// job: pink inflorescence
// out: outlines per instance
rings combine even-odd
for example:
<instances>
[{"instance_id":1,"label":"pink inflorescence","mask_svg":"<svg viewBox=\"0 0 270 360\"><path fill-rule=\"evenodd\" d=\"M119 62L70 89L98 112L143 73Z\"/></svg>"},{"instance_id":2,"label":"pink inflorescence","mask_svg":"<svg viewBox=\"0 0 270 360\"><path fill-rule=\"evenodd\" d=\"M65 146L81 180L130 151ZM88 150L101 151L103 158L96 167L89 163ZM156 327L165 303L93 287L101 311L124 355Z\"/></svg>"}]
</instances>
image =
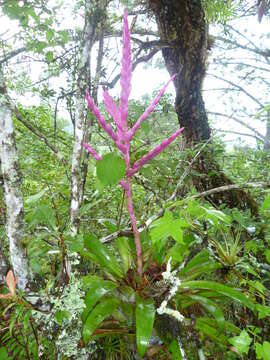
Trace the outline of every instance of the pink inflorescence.
<instances>
[{"instance_id":1,"label":"pink inflorescence","mask_svg":"<svg viewBox=\"0 0 270 360\"><path fill-rule=\"evenodd\" d=\"M123 20L123 35L122 39L123 43L122 58L121 78L120 82L121 86L120 106L117 105L107 91L103 92L104 103L107 111L114 120L116 127L116 132L114 132L111 126L106 122L105 118L101 115L99 110L95 105L93 100L87 91L86 97L89 107L99 123L104 130L112 139L122 154L126 167L126 177L119 182L125 191L127 202L127 207L132 225L137 255L137 270L140 276L142 276L142 255L139 234L133 209L130 179L141 167L155 157L161 152L173 141L178 137L184 128L179 129L167 139L163 141L146 155L132 165L130 163L130 144L133 137L143 121L147 119L158 103L168 86L170 82L174 79L175 75L170 78L147 109L139 118L133 127L129 130L127 126L128 110L128 101L131 90L132 64L131 55L130 34L126 9L125 8ZM101 160L101 156L97 154L95 150L88 144L84 143L83 145L96 160Z\"/></svg>"}]
</instances>

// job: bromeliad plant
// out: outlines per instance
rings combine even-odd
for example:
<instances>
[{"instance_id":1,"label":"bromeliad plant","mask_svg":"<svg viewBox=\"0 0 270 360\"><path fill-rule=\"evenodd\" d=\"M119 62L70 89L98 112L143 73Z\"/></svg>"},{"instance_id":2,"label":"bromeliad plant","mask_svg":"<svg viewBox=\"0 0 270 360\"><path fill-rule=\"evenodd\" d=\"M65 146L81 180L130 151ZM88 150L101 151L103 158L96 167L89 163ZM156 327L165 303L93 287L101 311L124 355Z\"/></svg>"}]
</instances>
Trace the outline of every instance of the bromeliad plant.
<instances>
[{"instance_id":1,"label":"bromeliad plant","mask_svg":"<svg viewBox=\"0 0 270 360\"><path fill-rule=\"evenodd\" d=\"M122 55L121 86L120 106L116 104L107 91L104 90L103 94L105 107L115 123L116 127L116 133L101 114L88 92L86 97L89 107L101 126L114 142L121 153L125 164L125 177L119 182L126 193L127 207L132 226L137 256L137 271L141 279L142 276L143 266L141 243L133 207L131 184L131 178L141 167L159 154L182 133L183 128L178 129L177 131L132 165L130 161L130 155L131 141L142 123L147 119L150 114L155 108L170 82L175 78L174 74L161 90L157 96L131 129L128 129L127 123L128 113L128 102L131 89L132 66L131 57L130 35L126 10L124 10L123 31L123 48ZM103 158L88 144L84 143L84 146L94 158L99 162Z\"/></svg>"},{"instance_id":2,"label":"bromeliad plant","mask_svg":"<svg viewBox=\"0 0 270 360\"><path fill-rule=\"evenodd\" d=\"M128 111L128 101L131 89L131 78L132 74L130 36L126 9L124 15L120 105L116 104L106 90L103 94L105 107L115 123L116 131L105 120L87 91L86 97L89 107L103 129L111 138L122 155L122 171L116 177L125 192L128 211L132 226L136 251L133 251L133 239L121 238L115 239L119 256L115 256L110 248L101 243L93 234L85 234L84 245L80 250L81 254L100 266L99 275L88 275L83 278L84 289L87 293L85 299L85 308L82 314L83 326L82 336L84 345L93 337L106 336L123 336L127 339L136 337L138 355L142 358L147 350L154 325L156 313L160 315L165 314L173 318L183 326L203 337L209 337L226 348L230 346L227 335L239 335L240 330L225 320L221 307L229 299L256 312L254 302L237 289L212 280L216 272L222 269L222 264L213 260L206 249L194 256L187 256L191 244L196 242L194 227L201 220L220 225L220 221L227 223L227 217L222 213L210 207L201 207L195 202L191 202L179 212L167 210L162 217L151 226L150 232L151 242L146 231L141 236L144 240L144 255L133 208L131 185L132 176L144 165L160 153L182 133L182 127L139 160L132 164L130 158L131 141L140 126L152 112L174 76L167 83L130 130L127 125ZM97 162L97 174L104 165L114 174L115 170L106 155L102 157L87 143L83 145ZM171 337L168 341L164 340L174 359L182 358L176 340ZM190 224L185 219L185 211L191 220ZM190 317L196 312L196 322ZM137 269L133 271L133 266L137 261ZM177 202L170 207L177 209ZM205 280L211 274L211 281Z\"/></svg>"}]
</instances>

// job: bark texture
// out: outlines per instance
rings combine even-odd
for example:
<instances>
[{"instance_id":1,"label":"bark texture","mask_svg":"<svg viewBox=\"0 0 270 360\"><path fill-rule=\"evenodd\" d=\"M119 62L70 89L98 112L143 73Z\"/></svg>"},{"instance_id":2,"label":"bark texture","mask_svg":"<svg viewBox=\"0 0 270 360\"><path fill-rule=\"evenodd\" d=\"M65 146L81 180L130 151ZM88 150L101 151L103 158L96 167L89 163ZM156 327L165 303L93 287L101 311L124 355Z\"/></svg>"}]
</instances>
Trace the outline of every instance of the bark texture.
<instances>
[{"instance_id":1,"label":"bark texture","mask_svg":"<svg viewBox=\"0 0 270 360\"><path fill-rule=\"evenodd\" d=\"M167 69L171 75L177 74L174 80L174 84L176 92L175 107L178 117L180 126L185 127L183 134L186 146L192 146L197 143L211 139L211 132L202 95L202 86L206 70L207 51L208 43L208 27L206 22L201 0L148 0L149 9L154 13L156 19L161 41L172 42L174 46L162 49L162 53ZM194 184L198 191L202 192L220 186L227 185L232 183L221 170L215 159L215 154L210 154L206 147L198 159L194 164L194 170L199 172L202 176L193 179ZM251 208L253 213L257 213L258 208L254 200L246 193L242 190L235 190L230 192L217 194L212 198L208 198L215 204L225 203L230 207Z\"/></svg>"},{"instance_id":2,"label":"bark texture","mask_svg":"<svg viewBox=\"0 0 270 360\"><path fill-rule=\"evenodd\" d=\"M175 106L180 125L185 127L184 136L188 144L209 139L211 134L201 90L206 70L208 29L205 20L204 12L201 0L150 0L149 3L151 8L155 15L158 26L161 41L173 42L176 46L162 49L163 58L170 75L177 74L174 80L176 92Z\"/></svg>"},{"instance_id":3,"label":"bark texture","mask_svg":"<svg viewBox=\"0 0 270 360\"><path fill-rule=\"evenodd\" d=\"M5 283L5 275L7 274L8 268L8 262L3 253L3 247L1 237L0 239L0 284ZM4 181L1 169L1 160L0 161L0 199L2 198L2 194L4 194ZM3 226L5 222L4 220L5 216L4 213L5 212L4 207L1 203L3 202L1 200L0 205L0 227L2 224ZM1 146L0 148L0 153L1 151ZM1 155L0 154L0 159L1 159Z\"/></svg>"},{"instance_id":4,"label":"bark texture","mask_svg":"<svg viewBox=\"0 0 270 360\"><path fill-rule=\"evenodd\" d=\"M18 287L23 290L27 289L31 279L31 275L26 254L26 250L23 246L22 241L24 237L24 212L22 192L22 182L18 158L14 134L11 109L10 111L6 98L6 88L2 68L0 68L0 143L1 169L3 177L3 183L7 217L6 225L9 244L10 256L10 261L17 280Z\"/></svg>"},{"instance_id":5,"label":"bark texture","mask_svg":"<svg viewBox=\"0 0 270 360\"><path fill-rule=\"evenodd\" d=\"M270 149L270 111L267 112L266 129L266 133L264 141L264 150L267 151Z\"/></svg>"}]
</instances>

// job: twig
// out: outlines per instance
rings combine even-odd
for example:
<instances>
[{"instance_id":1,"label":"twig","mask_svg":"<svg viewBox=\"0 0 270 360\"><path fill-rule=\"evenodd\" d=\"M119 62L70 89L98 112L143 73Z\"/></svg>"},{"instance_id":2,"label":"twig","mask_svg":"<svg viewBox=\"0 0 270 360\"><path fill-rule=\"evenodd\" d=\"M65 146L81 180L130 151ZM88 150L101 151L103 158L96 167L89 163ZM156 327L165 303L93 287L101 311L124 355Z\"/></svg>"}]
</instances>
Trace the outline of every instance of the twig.
<instances>
[{"instance_id":1,"label":"twig","mask_svg":"<svg viewBox=\"0 0 270 360\"><path fill-rule=\"evenodd\" d=\"M23 118L15 104L12 103L8 95L6 95L7 101L9 106L11 110L15 115L18 120L34 134L42 140L56 155L58 159L62 164L67 165L67 163L63 156L60 153L57 148L56 148L52 145L44 134L38 129L34 127L28 122Z\"/></svg>"},{"instance_id":2,"label":"twig","mask_svg":"<svg viewBox=\"0 0 270 360\"><path fill-rule=\"evenodd\" d=\"M155 48L146 55L144 56L142 56L135 61L132 66L132 71L134 71L138 64L139 65L140 63L147 62L161 49L157 49ZM119 72L118 76L117 74L114 79L109 83L101 83L101 85L103 85L109 88L113 88L120 79L121 75Z\"/></svg>"},{"instance_id":3,"label":"twig","mask_svg":"<svg viewBox=\"0 0 270 360\"><path fill-rule=\"evenodd\" d=\"M23 48L20 48L10 52L10 53L4 55L4 57L0 59L0 65L4 64L5 63L12 58L16 56L25 51L26 51L26 47L21 47Z\"/></svg>"},{"instance_id":4,"label":"twig","mask_svg":"<svg viewBox=\"0 0 270 360\"><path fill-rule=\"evenodd\" d=\"M264 141L264 136L261 134L254 128L247 124L243 121L237 118L233 117L233 114L229 115L217 112L208 112L208 114L212 114L212 115L225 117L229 119L231 119L238 123L242 125L253 132L257 137L261 139L261 141Z\"/></svg>"},{"instance_id":5,"label":"twig","mask_svg":"<svg viewBox=\"0 0 270 360\"><path fill-rule=\"evenodd\" d=\"M183 360L187 360L187 357L186 357L182 342L181 341L179 334L177 337L177 341L180 352Z\"/></svg>"},{"instance_id":6,"label":"twig","mask_svg":"<svg viewBox=\"0 0 270 360\"><path fill-rule=\"evenodd\" d=\"M270 182L258 182L256 183L250 183L236 184L232 184L219 187L208 190L198 194L192 196L187 198L188 200L203 197L205 197L216 193L228 191L237 189L246 188L269 187L270 187Z\"/></svg>"},{"instance_id":7,"label":"twig","mask_svg":"<svg viewBox=\"0 0 270 360\"><path fill-rule=\"evenodd\" d=\"M193 158L189 165L185 170L176 186L174 193L171 196L166 202L167 203L174 200L175 199L180 188L183 184L184 179L186 178L191 171L193 165L198 158L201 154L203 150L206 146L212 140L210 139L204 143L196 154Z\"/></svg>"},{"instance_id":8,"label":"twig","mask_svg":"<svg viewBox=\"0 0 270 360\"><path fill-rule=\"evenodd\" d=\"M250 137L254 139L255 139L260 142L264 142L264 140L260 138L255 135L251 134L238 132L230 130L227 130L215 129L214 132L220 132L224 133L233 134L246 137Z\"/></svg>"},{"instance_id":9,"label":"twig","mask_svg":"<svg viewBox=\"0 0 270 360\"><path fill-rule=\"evenodd\" d=\"M241 44L233 40L228 39L218 36L216 36L215 39L223 42L226 43L236 46L237 48L241 48L245 50L249 51L262 56L268 61L268 59L270 56L270 51L268 50L258 50L258 48L253 49L253 48L250 47L245 45L241 45Z\"/></svg>"},{"instance_id":10,"label":"twig","mask_svg":"<svg viewBox=\"0 0 270 360\"><path fill-rule=\"evenodd\" d=\"M248 92L241 86L231 81L216 75L208 73L208 76L210 76L222 81L223 81L231 85L236 88L240 91L244 93L244 94L255 102L261 108L265 107L264 106L262 103L251 94Z\"/></svg>"}]
</instances>

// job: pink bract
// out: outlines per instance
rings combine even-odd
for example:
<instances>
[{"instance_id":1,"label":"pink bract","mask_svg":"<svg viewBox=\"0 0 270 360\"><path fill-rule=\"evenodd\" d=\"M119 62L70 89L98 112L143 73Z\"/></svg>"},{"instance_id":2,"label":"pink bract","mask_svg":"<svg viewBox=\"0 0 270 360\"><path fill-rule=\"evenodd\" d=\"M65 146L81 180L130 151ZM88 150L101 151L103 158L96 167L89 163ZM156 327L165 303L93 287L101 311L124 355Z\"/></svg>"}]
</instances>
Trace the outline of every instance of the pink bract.
<instances>
[{"instance_id":1,"label":"pink bract","mask_svg":"<svg viewBox=\"0 0 270 360\"><path fill-rule=\"evenodd\" d=\"M126 194L127 208L130 218L132 226L136 248L137 258L137 270L140 277L142 277L143 264L142 259L142 255L140 239L135 216L133 208L131 184L130 179L140 168L160 153L173 141L181 134L183 128L179 129L167 139L164 140L146 155L132 165L130 163L130 150L131 140L143 121L147 119L156 106L166 90L169 84L175 77L174 74L160 91L156 97L145 111L139 118L133 127L129 130L127 125L128 111L128 102L131 90L132 65L131 56L130 34L128 22L128 16L125 8L123 19L123 30L122 43L123 41L122 55L121 80L120 78L121 89L120 102L119 107L106 90L103 93L104 103L107 111L113 119L116 126L116 133L101 114L98 108L96 107L92 98L87 91L86 98L90 109L100 125L111 138L119 149L125 162L126 170L126 177L119 182ZM97 161L102 159L89 144L82 144Z\"/></svg>"}]
</instances>

